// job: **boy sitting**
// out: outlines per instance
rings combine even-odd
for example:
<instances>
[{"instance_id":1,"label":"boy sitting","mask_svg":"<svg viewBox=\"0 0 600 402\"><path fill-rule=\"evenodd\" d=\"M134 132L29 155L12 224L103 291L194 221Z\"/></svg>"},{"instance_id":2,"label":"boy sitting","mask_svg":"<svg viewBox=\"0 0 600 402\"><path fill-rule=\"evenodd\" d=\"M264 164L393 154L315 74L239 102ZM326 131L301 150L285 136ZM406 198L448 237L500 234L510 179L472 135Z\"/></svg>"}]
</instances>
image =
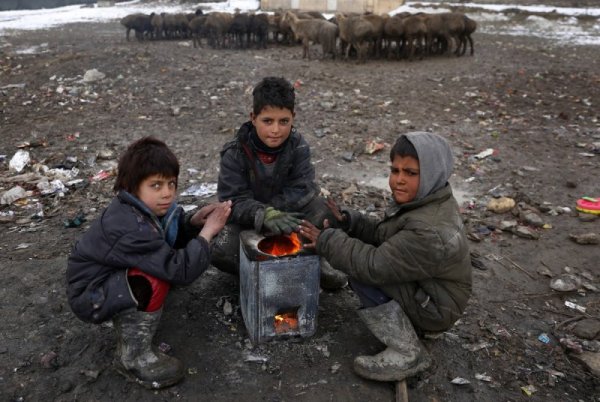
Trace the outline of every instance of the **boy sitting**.
<instances>
[{"instance_id":1,"label":"boy sitting","mask_svg":"<svg viewBox=\"0 0 600 402\"><path fill-rule=\"evenodd\" d=\"M226 144L221 152L220 171L218 181L218 196L220 201L231 200L233 204L230 220L215 242L211 263L223 271L239 275L239 235L241 231L249 229L274 235L297 231L301 215L318 225L328 218L333 222L334 218L325 201L319 194L319 189L315 182L315 172L311 162L310 149L307 143L293 126L295 98L294 87L284 78L266 77L253 89L253 109L250 115L251 120L241 126L234 140ZM346 275L332 269L325 259L321 259L321 288L336 289L347 285Z\"/></svg>"},{"instance_id":2,"label":"boy sitting","mask_svg":"<svg viewBox=\"0 0 600 402\"><path fill-rule=\"evenodd\" d=\"M393 199L382 220L378 221L353 211L341 211L331 202L332 211L345 230L333 229L320 230L309 222L302 222L300 233L310 241L304 247L315 247L318 254L327 258L334 267L344 270L350 276L350 284L363 305L358 313L369 329L388 348L374 356L358 356L354 362L354 371L365 378L382 381L399 381L425 370L431 363L431 359L419 340L415 328L421 332L438 332L448 330L463 313L471 292L471 262L467 239L462 220L448 180L453 168L453 159L450 147L442 137L433 133L415 132L400 136L390 152L391 167L389 183Z\"/></svg>"},{"instance_id":3,"label":"boy sitting","mask_svg":"<svg viewBox=\"0 0 600 402\"><path fill-rule=\"evenodd\" d=\"M148 388L161 388L175 384L184 377L182 362L153 348L152 339L160 320L163 303L171 285L189 285L210 266L209 242L223 227L231 211L231 203L227 202L205 206L187 219L175 201L179 164L175 156L163 141L147 136L131 144L119 160L117 179L113 189L118 193L110 204L75 245L68 260L67 273L67 293L70 306L77 317L86 322L99 323L112 319L117 333L117 348L114 364L119 372Z\"/></svg>"}]
</instances>

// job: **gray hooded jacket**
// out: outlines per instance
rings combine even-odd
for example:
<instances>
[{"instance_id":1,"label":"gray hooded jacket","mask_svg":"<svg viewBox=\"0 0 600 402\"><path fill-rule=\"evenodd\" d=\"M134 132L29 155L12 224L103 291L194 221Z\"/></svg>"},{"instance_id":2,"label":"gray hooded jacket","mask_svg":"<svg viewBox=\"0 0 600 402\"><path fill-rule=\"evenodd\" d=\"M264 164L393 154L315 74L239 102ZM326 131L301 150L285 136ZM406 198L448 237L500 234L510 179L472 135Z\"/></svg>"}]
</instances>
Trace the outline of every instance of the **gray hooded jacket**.
<instances>
[{"instance_id":1,"label":"gray hooded jacket","mask_svg":"<svg viewBox=\"0 0 600 402\"><path fill-rule=\"evenodd\" d=\"M354 211L349 211L349 227L346 232L339 229L326 229L318 237L317 252L328 260L334 268L342 270L360 282L378 287L401 304L417 329L428 331L442 331L451 327L464 311L471 292L471 264L467 238L457 204L448 181L452 171L453 159L449 145L442 137L431 133L414 132L405 135L415 147L419 157L420 183L415 200L404 204L391 204L382 220L375 220Z\"/></svg>"}]
</instances>

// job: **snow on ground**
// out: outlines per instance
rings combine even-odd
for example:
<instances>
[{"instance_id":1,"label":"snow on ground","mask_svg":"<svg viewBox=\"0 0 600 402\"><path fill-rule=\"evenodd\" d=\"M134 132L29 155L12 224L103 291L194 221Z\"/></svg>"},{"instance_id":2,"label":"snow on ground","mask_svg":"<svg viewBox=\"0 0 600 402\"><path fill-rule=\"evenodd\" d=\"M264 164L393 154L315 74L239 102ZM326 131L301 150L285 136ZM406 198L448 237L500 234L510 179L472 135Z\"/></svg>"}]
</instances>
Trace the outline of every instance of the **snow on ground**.
<instances>
[{"instance_id":1,"label":"snow on ground","mask_svg":"<svg viewBox=\"0 0 600 402\"><path fill-rule=\"evenodd\" d=\"M443 12L451 10L445 7L460 6L479 10L467 14L478 22L478 32L494 34L536 36L554 39L559 43L600 45L600 23L598 19L585 21L575 17L582 16L600 17L600 7L590 8L578 8L543 6L544 5L532 6L467 3L440 3L411 1L389 13L393 15L404 11L413 12ZM147 13L154 12L190 12L199 7L206 11L227 11L232 12L236 9L243 11L258 10L259 0L230 0L225 2L176 5L172 4L148 4L135 0L123 3L119 3L112 7L83 7L79 5L51 9L10 11L0 12L0 37L8 31L43 29L75 22L103 22L117 20L126 15L137 12ZM554 12L557 16L550 19L533 15L523 19L513 19L510 11L517 9L527 12L540 13Z\"/></svg>"}]
</instances>

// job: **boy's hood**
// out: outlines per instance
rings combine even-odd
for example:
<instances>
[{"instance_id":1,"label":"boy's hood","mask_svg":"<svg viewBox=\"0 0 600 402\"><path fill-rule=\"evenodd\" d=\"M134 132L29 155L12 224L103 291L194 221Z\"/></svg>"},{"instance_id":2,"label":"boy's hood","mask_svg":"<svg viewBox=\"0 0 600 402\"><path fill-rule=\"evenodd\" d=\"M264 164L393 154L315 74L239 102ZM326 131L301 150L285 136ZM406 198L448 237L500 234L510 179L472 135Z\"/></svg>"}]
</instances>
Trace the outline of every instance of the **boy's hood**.
<instances>
[{"instance_id":1,"label":"boy's hood","mask_svg":"<svg viewBox=\"0 0 600 402\"><path fill-rule=\"evenodd\" d=\"M410 132L405 135L415 148L419 158L420 176L419 188L415 200L419 200L436 191L444 187L450 178L453 168L453 156L449 145L445 139L437 134L425 132Z\"/></svg>"}]
</instances>

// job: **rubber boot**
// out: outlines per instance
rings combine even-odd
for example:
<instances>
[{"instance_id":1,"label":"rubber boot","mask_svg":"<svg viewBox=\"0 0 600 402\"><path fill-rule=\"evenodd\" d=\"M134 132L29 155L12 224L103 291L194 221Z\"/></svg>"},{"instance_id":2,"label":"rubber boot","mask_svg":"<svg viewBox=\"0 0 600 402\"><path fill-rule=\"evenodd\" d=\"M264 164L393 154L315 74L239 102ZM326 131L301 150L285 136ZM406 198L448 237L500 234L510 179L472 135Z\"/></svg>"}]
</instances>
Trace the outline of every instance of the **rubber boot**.
<instances>
[{"instance_id":1,"label":"rubber boot","mask_svg":"<svg viewBox=\"0 0 600 402\"><path fill-rule=\"evenodd\" d=\"M163 309L152 312L144 312L133 309L129 309L118 314L112 319L117 333L117 348L114 361L115 367L121 374L147 388L156 389L167 387L175 384L182 380L184 376L183 366L180 361L161 352L152 346L152 339L158 326Z\"/></svg>"},{"instance_id":2,"label":"rubber boot","mask_svg":"<svg viewBox=\"0 0 600 402\"><path fill-rule=\"evenodd\" d=\"M385 350L374 356L357 356L354 361L354 369L357 374L368 379L382 381L400 381L426 370L431 364L431 357L421 343L409 319L397 301L393 300L384 304L375 307L362 309L357 312L371 332L383 343L387 346Z\"/></svg>"},{"instance_id":3,"label":"rubber boot","mask_svg":"<svg viewBox=\"0 0 600 402\"><path fill-rule=\"evenodd\" d=\"M329 264L325 258L321 257L320 260L320 285L322 289L329 290L334 290L342 288L348 284L347 274L335 269Z\"/></svg>"}]
</instances>

